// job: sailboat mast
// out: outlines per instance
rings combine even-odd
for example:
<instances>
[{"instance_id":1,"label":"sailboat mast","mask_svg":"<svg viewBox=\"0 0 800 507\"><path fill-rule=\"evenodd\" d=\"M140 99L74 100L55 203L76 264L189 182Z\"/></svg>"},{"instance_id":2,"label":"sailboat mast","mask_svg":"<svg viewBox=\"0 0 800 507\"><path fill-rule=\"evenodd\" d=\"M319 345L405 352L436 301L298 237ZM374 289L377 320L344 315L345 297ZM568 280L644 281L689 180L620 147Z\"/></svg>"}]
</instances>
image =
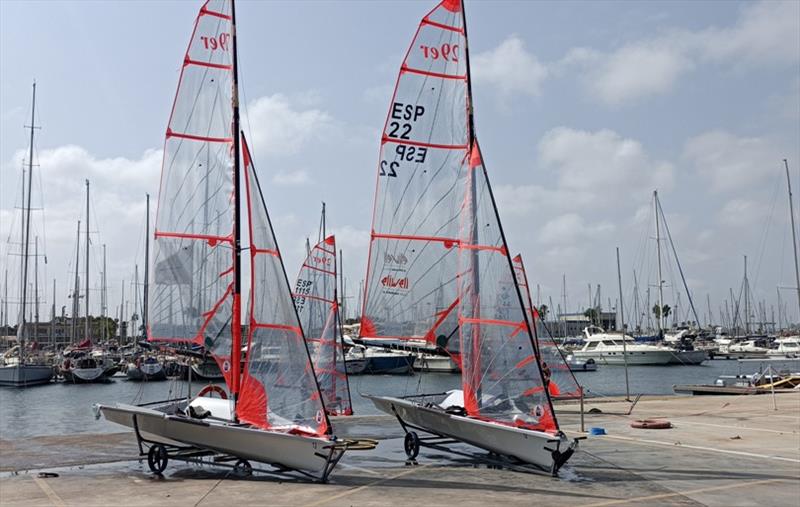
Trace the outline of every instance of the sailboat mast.
<instances>
[{"instance_id":1,"label":"sailboat mast","mask_svg":"<svg viewBox=\"0 0 800 507\"><path fill-rule=\"evenodd\" d=\"M800 266L798 263L798 256L795 224L793 208L793 203L790 177L787 159L783 159L786 173L789 203L791 224L792 232L794 261L795 267L797 295L798 295L798 307L800 310Z\"/></svg>"},{"instance_id":2,"label":"sailboat mast","mask_svg":"<svg viewBox=\"0 0 800 507\"><path fill-rule=\"evenodd\" d=\"M658 286L658 303L659 307L658 318L658 325L659 337L663 339L663 318L664 320L663 289L662 267L661 258L661 247L659 219L659 211L657 190L653 191L654 203L654 209L657 247L657 264Z\"/></svg>"},{"instance_id":3,"label":"sailboat mast","mask_svg":"<svg viewBox=\"0 0 800 507\"><path fill-rule=\"evenodd\" d=\"M233 398L233 413L236 414L236 404L238 400L241 369L241 233L241 224L240 207L241 203L240 166L240 124L238 78L238 61L235 4L235 0L231 0L231 11L232 69L232 106L233 110L232 125L234 145L234 176L233 180L234 188L234 287L233 295L232 336L231 364L233 373L231 387Z\"/></svg>"},{"instance_id":4,"label":"sailboat mast","mask_svg":"<svg viewBox=\"0 0 800 507\"><path fill-rule=\"evenodd\" d=\"M749 297L749 283L747 273L747 257L745 254L744 259L744 301L744 316L745 334L748 335L750 334L750 320Z\"/></svg>"},{"instance_id":5,"label":"sailboat mast","mask_svg":"<svg viewBox=\"0 0 800 507\"><path fill-rule=\"evenodd\" d=\"M149 298L149 259L150 215L150 198L149 193L146 196L146 227L145 250L144 283L143 305L142 312L142 323L144 327L144 338L148 339L148 320Z\"/></svg>"},{"instance_id":6,"label":"sailboat mast","mask_svg":"<svg viewBox=\"0 0 800 507\"><path fill-rule=\"evenodd\" d=\"M34 280L34 330L33 336L35 341L38 337L39 311L39 296L38 273L38 260L39 256L38 251L38 235L35 238L35 250L34 255L35 259Z\"/></svg>"},{"instance_id":7,"label":"sailboat mast","mask_svg":"<svg viewBox=\"0 0 800 507\"><path fill-rule=\"evenodd\" d=\"M107 333L106 310L107 310L106 305L107 301L106 300L107 296L106 291L106 246L107 245L103 244L103 269L102 280L101 303L102 341L106 341L108 338Z\"/></svg>"},{"instance_id":8,"label":"sailboat mast","mask_svg":"<svg viewBox=\"0 0 800 507\"><path fill-rule=\"evenodd\" d=\"M624 316L624 308L622 287L620 263L619 248L618 246L616 249L616 255L618 276L619 298L618 306L620 319L620 324L622 335L621 339L623 347L623 355L625 370L626 400L630 400L628 368Z\"/></svg>"},{"instance_id":9,"label":"sailboat mast","mask_svg":"<svg viewBox=\"0 0 800 507\"><path fill-rule=\"evenodd\" d=\"M28 274L30 223L31 207L32 181L34 141L35 119L35 100L36 84L34 81L33 88L30 133L30 141L28 162L27 203L23 199L24 227L24 246L23 261L21 311L20 326L18 333L18 340L20 349L19 358L19 362L20 366L24 365L25 345L25 310L27 295L27 278Z\"/></svg>"},{"instance_id":10,"label":"sailboat mast","mask_svg":"<svg viewBox=\"0 0 800 507\"><path fill-rule=\"evenodd\" d=\"M89 314L89 264L90 260L89 243L89 227L90 223L89 216L89 197L90 187L89 180L86 178L86 241L85 264L85 318L84 329L85 339L90 339Z\"/></svg>"},{"instance_id":11,"label":"sailboat mast","mask_svg":"<svg viewBox=\"0 0 800 507\"><path fill-rule=\"evenodd\" d=\"M53 282L53 296L51 308L51 313L50 336L50 341L51 345L55 348L56 344L55 332L56 314L56 280L54 277Z\"/></svg>"},{"instance_id":12,"label":"sailboat mast","mask_svg":"<svg viewBox=\"0 0 800 507\"><path fill-rule=\"evenodd\" d=\"M76 240L76 252L75 275L75 280L73 294L72 322L71 325L71 340L75 342L77 331L77 322L79 310L79 262L80 240L80 220L78 220Z\"/></svg>"}]
</instances>

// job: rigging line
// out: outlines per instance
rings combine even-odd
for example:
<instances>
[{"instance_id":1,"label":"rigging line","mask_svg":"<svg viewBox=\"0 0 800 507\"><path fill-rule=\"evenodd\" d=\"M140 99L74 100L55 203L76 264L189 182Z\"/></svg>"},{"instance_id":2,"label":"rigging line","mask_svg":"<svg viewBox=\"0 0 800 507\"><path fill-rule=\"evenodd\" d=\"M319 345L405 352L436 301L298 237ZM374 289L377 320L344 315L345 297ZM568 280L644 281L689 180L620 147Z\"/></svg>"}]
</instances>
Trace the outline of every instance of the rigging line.
<instances>
[{"instance_id":1,"label":"rigging line","mask_svg":"<svg viewBox=\"0 0 800 507\"><path fill-rule=\"evenodd\" d=\"M766 220L765 226L762 229L762 233L760 242L761 246L761 249L758 256L753 284L753 288L756 289L758 285L760 270L767 244L768 235L778 200L777 197L780 186L781 178L780 172L776 172L775 180L776 182L773 192L769 214Z\"/></svg>"}]
</instances>

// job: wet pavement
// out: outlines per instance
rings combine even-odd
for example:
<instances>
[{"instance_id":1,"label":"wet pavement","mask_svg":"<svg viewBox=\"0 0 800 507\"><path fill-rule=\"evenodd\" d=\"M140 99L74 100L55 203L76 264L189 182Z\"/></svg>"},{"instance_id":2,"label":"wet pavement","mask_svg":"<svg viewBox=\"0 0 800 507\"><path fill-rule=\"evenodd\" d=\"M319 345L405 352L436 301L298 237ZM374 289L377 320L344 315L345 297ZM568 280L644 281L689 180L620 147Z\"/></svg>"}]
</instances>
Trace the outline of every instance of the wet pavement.
<instances>
[{"instance_id":1,"label":"wet pavement","mask_svg":"<svg viewBox=\"0 0 800 507\"><path fill-rule=\"evenodd\" d=\"M770 396L669 397L641 399L628 416L629 402L604 400L585 404L601 412L585 415L585 428L602 427L608 435L587 438L557 478L488 466L481 461L423 448L416 466L406 466L402 441L403 431L390 416L358 416L333 420L337 436L380 439L377 450L348 453L334 472L329 484L313 484L301 479L256 473L250 478L237 477L225 468L171 461L163 477L155 476L139 458L132 433L38 437L0 442L0 505L237 505L408 505L575 505L588 506L625 505L800 506L800 393L778 395L774 401ZM561 427L571 436L579 436L580 420L577 403L557 407ZM667 430L631 429L631 420L666 416L675 426ZM459 445L459 450L482 454L470 446ZM39 477L41 471L56 473L59 477Z\"/></svg>"}]
</instances>

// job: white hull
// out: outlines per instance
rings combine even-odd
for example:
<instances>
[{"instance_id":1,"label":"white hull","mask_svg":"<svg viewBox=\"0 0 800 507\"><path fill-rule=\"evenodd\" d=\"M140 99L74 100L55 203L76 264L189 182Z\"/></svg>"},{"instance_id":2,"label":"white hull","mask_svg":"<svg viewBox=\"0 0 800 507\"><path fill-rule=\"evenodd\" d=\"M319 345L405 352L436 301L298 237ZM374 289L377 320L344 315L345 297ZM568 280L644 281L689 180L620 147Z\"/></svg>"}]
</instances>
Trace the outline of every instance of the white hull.
<instances>
[{"instance_id":1,"label":"white hull","mask_svg":"<svg viewBox=\"0 0 800 507\"><path fill-rule=\"evenodd\" d=\"M572 351L574 358L585 359L593 358L596 363L604 365L625 365L627 360L627 365L665 365L670 364L675 359L673 351L668 350L648 351L642 352L629 350L624 356L623 352L607 351L580 351Z\"/></svg>"},{"instance_id":2,"label":"white hull","mask_svg":"<svg viewBox=\"0 0 800 507\"><path fill-rule=\"evenodd\" d=\"M364 395L380 410L391 415L398 415L405 423L433 433L452 438L501 455L517 459L549 471L554 468L554 457L552 452L545 448L566 450L568 443L565 436L556 436L542 432L513 427L505 425L447 413L440 409L426 407L421 404L409 400L390 397Z\"/></svg>"},{"instance_id":3,"label":"white hull","mask_svg":"<svg viewBox=\"0 0 800 507\"><path fill-rule=\"evenodd\" d=\"M321 474L325 471L332 441L323 438L300 436L281 432L256 429L208 419L202 420L179 416L170 416L163 412L144 407L121 404L111 406L97 405L98 409L107 420L134 429L134 415L141 435L145 439L172 445L189 445L250 460L296 469L315 474Z\"/></svg>"},{"instance_id":4,"label":"white hull","mask_svg":"<svg viewBox=\"0 0 800 507\"><path fill-rule=\"evenodd\" d=\"M699 365L707 359L707 353L703 350L688 350L684 351L677 351L673 352L673 358L670 364L681 365Z\"/></svg>"},{"instance_id":5,"label":"white hull","mask_svg":"<svg viewBox=\"0 0 800 507\"><path fill-rule=\"evenodd\" d=\"M68 382L81 383L86 383L99 382L105 380L104 375L105 369L101 367L94 368L71 368L62 372L66 381Z\"/></svg>"},{"instance_id":6,"label":"white hull","mask_svg":"<svg viewBox=\"0 0 800 507\"><path fill-rule=\"evenodd\" d=\"M451 373L456 373L460 372L460 368L450 357L420 353L419 353L413 367L417 371L428 372Z\"/></svg>"}]
</instances>

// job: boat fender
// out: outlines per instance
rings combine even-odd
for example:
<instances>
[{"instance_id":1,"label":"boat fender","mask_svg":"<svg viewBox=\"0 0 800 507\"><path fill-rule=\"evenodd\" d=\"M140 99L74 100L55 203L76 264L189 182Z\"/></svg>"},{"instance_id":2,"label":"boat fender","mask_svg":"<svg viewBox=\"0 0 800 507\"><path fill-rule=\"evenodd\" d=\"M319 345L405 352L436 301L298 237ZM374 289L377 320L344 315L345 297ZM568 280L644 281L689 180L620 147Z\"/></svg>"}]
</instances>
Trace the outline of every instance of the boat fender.
<instances>
[{"instance_id":1,"label":"boat fender","mask_svg":"<svg viewBox=\"0 0 800 507\"><path fill-rule=\"evenodd\" d=\"M668 429L672 428L672 424L668 420L660 419L645 419L641 420L636 420L631 422L630 427L638 429Z\"/></svg>"},{"instance_id":2,"label":"boat fender","mask_svg":"<svg viewBox=\"0 0 800 507\"><path fill-rule=\"evenodd\" d=\"M454 405L452 405L445 408L445 412L450 415L455 415L465 417L467 416L467 412L465 408L460 406Z\"/></svg>"},{"instance_id":3,"label":"boat fender","mask_svg":"<svg viewBox=\"0 0 800 507\"><path fill-rule=\"evenodd\" d=\"M39 478L55 478L59 477L59 473L47 472L41 472L36 476Z\"/></svg>"},{"instance_id":4,"label":"boat fender","mask_svg":"<svg viewBox=\"0 0 800 507\"><path fill-rule=\"evenodd\" d=\"M201 389L196 397L202 397L210 393L217 393L221 399L228 399L226 391L221 387L217 385L209 384Z\"/></svg>"}]
</instances>

